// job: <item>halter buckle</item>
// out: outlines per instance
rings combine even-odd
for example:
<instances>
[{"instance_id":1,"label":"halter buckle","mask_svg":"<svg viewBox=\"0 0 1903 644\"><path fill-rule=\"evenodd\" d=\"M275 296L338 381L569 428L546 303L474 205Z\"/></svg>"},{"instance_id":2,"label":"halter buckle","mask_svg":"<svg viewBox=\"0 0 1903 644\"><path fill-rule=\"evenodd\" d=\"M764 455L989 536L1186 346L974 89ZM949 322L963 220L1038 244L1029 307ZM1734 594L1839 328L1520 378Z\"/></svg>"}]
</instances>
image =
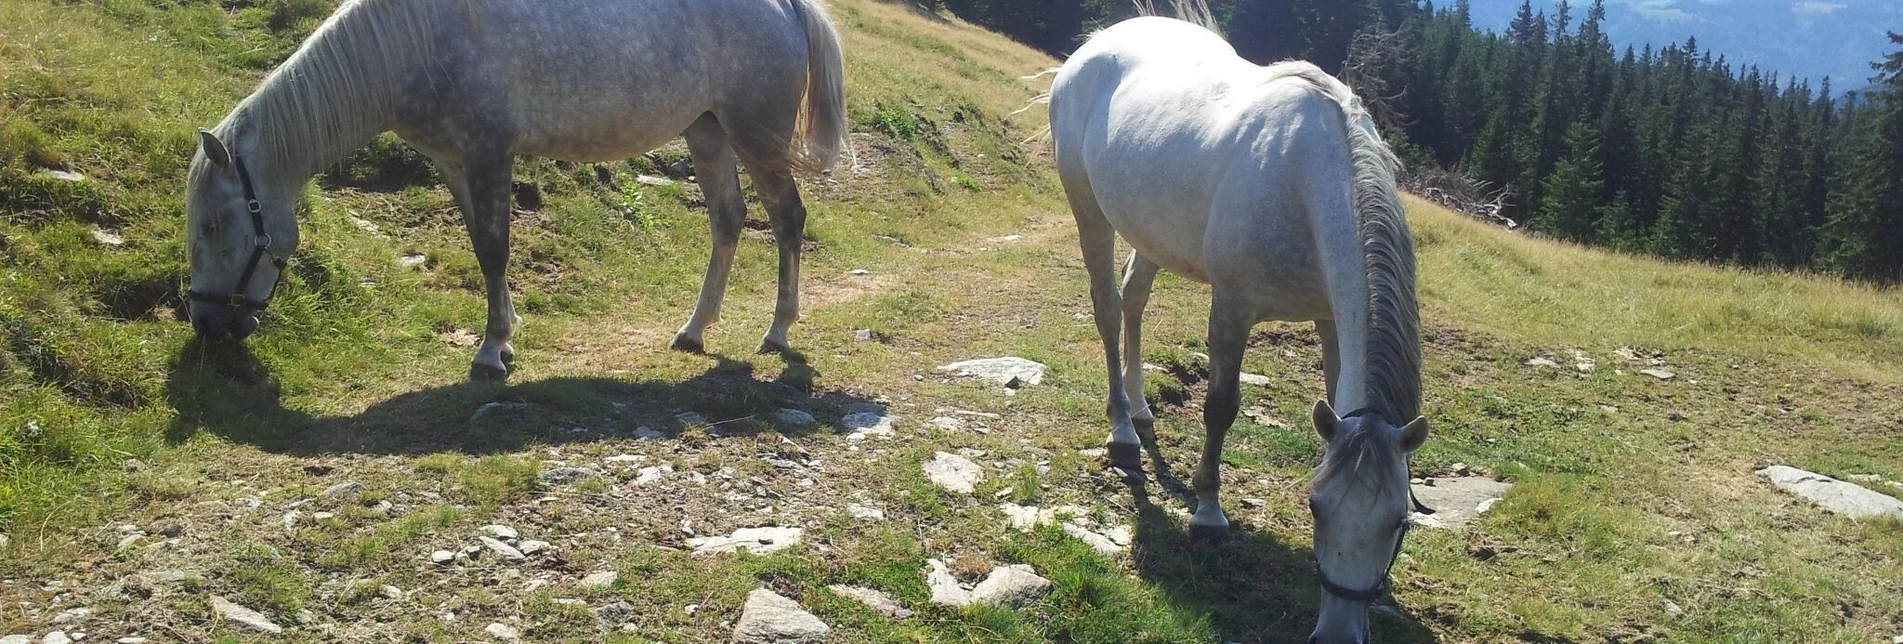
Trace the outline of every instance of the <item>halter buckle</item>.
<instances>
[{"instance_id":1,"label":"halter buckle","mask_svg":"<svg viewBox=\"0 0 1903 644\"><path fill-rule=\"evenodd\" d=\"M272 246L273 242L272 238L266 233L260 232L253 236L255 248L268 249Z\"/></svg>"},{"instance_id":2,"label":"halter buckle","mask_svg":"<svg viewBox=\"0 0 1903 644\"><path fill-rule=\"evenodd\" d=\"M247 212L254 214L260 214L262 209L260 201L256 199L248 199L246 203Z\"/></svg>"}]
</instances>

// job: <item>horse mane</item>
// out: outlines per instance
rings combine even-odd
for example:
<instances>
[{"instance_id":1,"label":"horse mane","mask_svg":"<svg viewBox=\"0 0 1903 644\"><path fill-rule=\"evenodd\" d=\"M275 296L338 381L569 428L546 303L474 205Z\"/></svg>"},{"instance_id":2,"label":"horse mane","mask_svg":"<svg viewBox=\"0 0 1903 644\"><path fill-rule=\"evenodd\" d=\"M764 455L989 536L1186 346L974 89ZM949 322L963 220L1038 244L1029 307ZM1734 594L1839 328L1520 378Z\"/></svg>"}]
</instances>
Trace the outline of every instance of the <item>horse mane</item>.
<instances>
[{"instance_id":1,"label":"horse mane","mask_svg":"<svg viewBox=\"0 0 1903 644\"><path fill-rule=\"evenodd\" d=\"M1395 472L1400 470L1392 465L1401 458L1397 441L1372 440L1377 435L1376 424L1362 423L1353 433L1343 436L1338 444L1329 446L1320 465L1316 470L1311 487L1320 488L1336 477L1346 474L1354 474L1358 482L1372 490L1378 490L1395 483Z\"/></svg>"},{"instance_id":2,"label":"horse mane","mask_svg":"<svg viewBox=\"0 0 1903 644\"><path fill-rule=\"evenodd\" d=\"M1421 363L1415 257L1411 234L1395 181L1401 164L1381 137L1363 103L1346 84L1307 62L1281 62L1268 67L1272 79L1298 79L1342 108L1354 177L1350 193L1363 252L1369 296L1366 406L1397 426L1420 415Z\"/></svg>"},{"instance_id":3,"label":"horse mane","mask_svg":"<svg viewBox=\"0 0 1903 644\"><path fill-rule=\"evenodd\" d=\"M444 13L440 3L409 0L348 0L313 32L289 58L267 75L257 90L241 102L217 128L221 137L232 137L245 128L256 134L265 159L279 172L308 176L343 157L383 129L395 116L395 100L419 67L427 70L435 65L438 24Z\"/></svg>"},{"instance_id":4,"label":"horse mane","mask_svg":"<svg viewBox=\"0 0 1903 644\"><path fill-rule=\"evenodd\" d=\"M1170 16L1202 27L1226 39L1206 0L1170 0L1171 9ZM1162 16L1155 5L1154 0L1132 0L1140 16Z\"/></svg>"}]
</instances>

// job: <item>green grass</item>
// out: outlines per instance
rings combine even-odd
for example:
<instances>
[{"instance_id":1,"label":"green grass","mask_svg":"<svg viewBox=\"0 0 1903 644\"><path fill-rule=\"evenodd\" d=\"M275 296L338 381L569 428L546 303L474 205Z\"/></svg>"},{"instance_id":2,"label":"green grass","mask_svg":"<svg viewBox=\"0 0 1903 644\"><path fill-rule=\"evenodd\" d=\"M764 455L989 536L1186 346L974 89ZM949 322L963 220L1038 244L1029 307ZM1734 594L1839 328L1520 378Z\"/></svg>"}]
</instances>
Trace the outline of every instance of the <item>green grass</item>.
<instances>
[{"instance_id":1,"label":"green grass","mask_svg":"<svg viewBox=\"0 0 1903 644\"><path fill-rule=\"evenodd\" d=\"M666 341L694 304L708 247L695 185L642 186L635 176L668 174L685 153L678 145L623 163L572 166L523 159L516 170L541 203L517 219L512 274L525 325L509 385L463 383L472 348L453 343L482 324L481 277L450 199L415 153L386 136L316 178L298 206L306 239L260 333L243 347L197 345L180 317L182 177L196 128L213 123L332 6L315 0L228 3L0 1L0 383L0 574L15 580L60 580L84 596L142 571L190 570L201 580L97 602L89 635L246 641L211 618L203 596L220 593L290 626L306 610L328 629L299 625L289 640L471 640L491 621L510 621L536 641L723 641L747 591L765 584L803 603L849 642L1298 642L1317 605L1302 486L1322 447L1304 422L1321 390L1316 336L1303 324L1257 328L1244 368L1271 378L1243 395L1265 422L1238 421L1225 452L1225 495L1238 538L1219 549L1187 544L1180 503L1154 484L1139 498L1078 451L1102 440L1103 364L1067 213L1042 143L1021 143L1044 124L1038 109L1012 115L1041 88L1016 80L1056 62L996 36L895 3L842 0L833 8L846 44L855 158L804 188L811 213L799 355L748 355L770 315L776 259L767 236L745 235L722 325L710 332L710 357L665 352ZM1376 616L1380 641L1866 641L1892 636L1903 615L1903 528L1834 518L1775 493L1750 473L1767 462L1902 481L1903 295L1809 276L1658 263L1509 234L1409 200L1421 261L1429 441L1414 461L1418 472L1464 463L1496 471L1519 486L1469 533L1416 531L1395 571L1397 617ZM1144 357L1163 450L1180 476L1200 447L1205 289L1165 274L1151 304ZM1056 583L1052 594L1024 609L931 607L921 570L935 557L964 574L1025 562ZM1133 551L1107 559L1055 527L1012 532L993 506L1003 502L1085 506L1131 524ZM476 526L501 522L556 545L554 568L429 564L428 552L468 546ZM931 371L952 359L1013 354L1049 364L1046 382L1011 396ZM805 544L767 556L692 557L682 539L782 521L805 526ZM943 492L925 480L917 463L959 447L983 450L987 477L973 497ZM876 399L900 416L897 438L849 445L839 415ZM823 589L834 582L880 588L920 614L897 622ZM604 459L624 453L676 470L665 482L638 486ZM186 526L178 547L154 538L114 553L120 524ZM983 432L926 428L940 408L998 413ZM573 600L631 603L633 635L600 623ZM602 468L600 477L561 487L540 482L546 460ZM1678 375L1656 382L1613 353L1629 346ZM44 632L46 619L15 611L0 617L0 632ZM0 600L49 606L37 584L0 585ZM602 568L621 573L614 588L581 592L572 580ZM771 419L784 406L812 411L819 427L791 427ZM844 514L849 501L881 507L888 520L869 524ZM1569 370L1574 348L1598 360L1590 375ZM787 472L765 459L821 462L818 471ZM327 499L322 491L348 479L363 492ZM1562 371L1521 366L1532 355L1554 356ZM668 441L633 441L638 427L667 431ZM681 425L680 411L703 413L712 427ZM420 270L395 263L411 252L427 257Z\"/></svg>"}]
</instances>

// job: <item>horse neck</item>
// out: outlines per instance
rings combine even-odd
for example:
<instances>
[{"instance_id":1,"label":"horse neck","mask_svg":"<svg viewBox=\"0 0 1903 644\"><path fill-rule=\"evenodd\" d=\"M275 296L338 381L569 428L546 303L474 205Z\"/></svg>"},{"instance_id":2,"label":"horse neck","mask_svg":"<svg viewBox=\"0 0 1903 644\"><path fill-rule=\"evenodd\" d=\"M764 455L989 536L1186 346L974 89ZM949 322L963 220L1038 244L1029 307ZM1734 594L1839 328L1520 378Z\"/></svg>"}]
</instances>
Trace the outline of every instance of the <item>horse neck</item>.
<instances>
[{"instance_id":1,"label":"horse neck","mask_svg":"<svg viewBox=\"0 0 1903 644\"><path fill-rule=\"evenodd\" d=\"M299 184L395 125L397 105L409 82L429 59L433 30L411 5L422 4L400 0L359 0L346 4L321 27L219 126L222 131L254 133L256 147L248 153L261 168L261 180L277 184Z\"/></svg>"}]
</instances>

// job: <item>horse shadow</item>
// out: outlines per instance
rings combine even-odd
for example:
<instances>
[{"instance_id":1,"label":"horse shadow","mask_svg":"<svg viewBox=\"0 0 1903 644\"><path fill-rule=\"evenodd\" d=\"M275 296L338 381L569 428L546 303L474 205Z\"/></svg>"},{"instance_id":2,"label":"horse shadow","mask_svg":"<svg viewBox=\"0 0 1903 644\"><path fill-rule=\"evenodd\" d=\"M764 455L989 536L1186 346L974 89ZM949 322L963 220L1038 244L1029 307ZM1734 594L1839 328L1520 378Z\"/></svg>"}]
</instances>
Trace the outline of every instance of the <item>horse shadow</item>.
<instances>
[{"instance_id":1,"label":"horse shadow","mask_svg":"<svg viewBox=\"0 0 1903 644\"><path fill-rule=\"evenodd\" d=\"M605 377L558 377L511 383L463 382L405 392L346 415L323 414L285 404L282 380L244 344L190 341L171 363L165 390L166 401L176 412L167 432L168 442L183 442L201 431L269 452L297 456L348 454L396 455L456 452L474 456L514 452L527 448L639 437L689 441L705 438L771 433L792 437L821 433L847 433L841 415L885 406L846 391L813 392L818 373L797 351L779 354L786 364L779 377L769 382L755 377L753 363L710 354L714 362L705 372L683 381L629 380ZM783 407L810 411L818 422L800 425L775 419ZM680 419L686 411L701 415L703 419Z\"/></svg>"},{"instance_id":2,"label":"horse shadow","mask_svg":"<svg viewBox=\"0 0 1903 644\"><path fill-rule=\"evenodd\" d=\"M1207 616L1223 642L1305 644L1317 618L1321 591L1316 581L1312 548L1283 541L1273 533L1232 518L1229 540L1220 545L1197 544L1189 538L1186 522L1168 509L1171 503L1194 510L1194 496L1174 473L1160 451L1152 444L1146 445L1160 496L1152 497L1150 482L1139 478L1126 479L1136 510L1131 556L1137 575L1159 587L1171 604ZM1434 633L1414 617L1405 617L1397 610L1392 616L1379 609L1369 616L1374 642L1422 644L1439 642ZM1376 602L1393 609L1391 601Z\"/></svg>"}]
</instances>

